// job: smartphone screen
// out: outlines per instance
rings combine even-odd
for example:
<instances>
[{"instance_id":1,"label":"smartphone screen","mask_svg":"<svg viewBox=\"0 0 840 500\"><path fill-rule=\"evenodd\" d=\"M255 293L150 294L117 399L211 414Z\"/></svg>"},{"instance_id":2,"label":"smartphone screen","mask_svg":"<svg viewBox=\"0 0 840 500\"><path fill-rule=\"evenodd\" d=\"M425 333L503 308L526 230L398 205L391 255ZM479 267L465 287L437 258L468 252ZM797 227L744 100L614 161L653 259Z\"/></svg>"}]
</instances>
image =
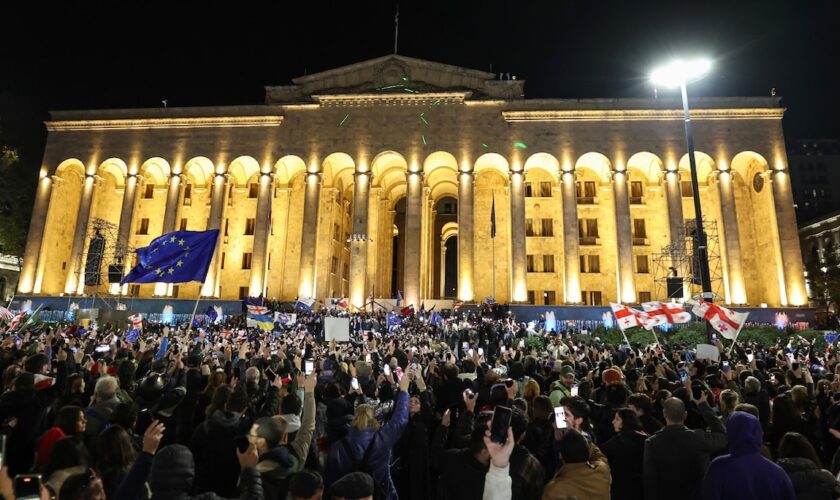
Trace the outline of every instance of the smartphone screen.
<instances>
[{"instance_id":1,"label":"smartphone screen","mask_svg":"<svg viewBox=\"0 0 840 500\"><path fill-rule=\"evenodd\" d=\"M478 348L478 354L479 356L483 356L484 355L484 351L483 348Z\"/></svg>"},{"instance_id":2,"label":"smartphone screen","mask_svg":"<svg viewBox=\"0 0 840 500\"><path fill-rule=\"evenodd\" d=\"M383 367L383 371L386 377L391 375L391 370L389 365L387 364L386 363Z\"/></svg>"},{"instance_id":3,"label":"smartphone screen","mask_svg":"<svg viewBox=\"0 0 840 500\"><path fill-rule=\"evenodd\" d=\"M567 425L565 417L565 409L561 406L554 409L555 416L555 420L556 428L561 429L566 429Z\"/></svg>"},{"instance_id":4,"label":"smartphone screen","mask_svg":"<svg viewBox=\"0 0 840 500\"><path fill-rule=\"evenodd\" d=\"M687 371L684 369L680 369L679 373L681 382L685 382L689 379L689 375Z\"/></svg>"},{"instance_id":5,"label":"smartphone screen","mask_svg":"<svg viewBox=\"0 0 840 500\"><path fill-rule=\"evenodd\" d=\"M463 342L462 345L462 349L465 350L465 351L469 349L469 343L467 342Z\"/></svg>"},{"instance_id":6,"label":"smartphone screen","mask_svg":"<svg viewBox=\"0 0 840 500\"><path fill-rule=\"evenodd\" d=\"M722 364L722 370L725 372L729 371L730 366L728 361L723 361Z\"/></svg>"},{"instance_id":7,"label":"smartphone screen","mask_svg":"<svg viewBox=\"0 0 840 500\"><path fill-rule=\"evenodd\" d=\"M14 482L15 495L17 500L37 500L41 498L40 492L41 484L41 475L16 475Z\"/></svg>"},{"instance_id":8,"label":"smartphone screen","mask_svg":"<svg viewBox=\"0 0 840 500\"><path fill-rule=\"evenodd\" d=\"M754 359L754 355L750 353L746 355L749 363L752 363Z\"/></svg>"},{"instance_id":9,"label":"smartphone screen","mask_svg":"<svg viewBox=\"0 0 840 500\"><path fill-rule=\"evenodd\" d=\"M505 353L506 352L506 348L505 346L501 346L501 353Z\"/></svg>"},{"instance_id":10,"label":"smartphone screen","mask_svg":"<svg viewBox=\"0 0 840 500\"><path fill-rule=\"evenodd\" d=\"M491 434L490 438L493 442L500 443L504 443L507 438L507 431L510 425L512 412L511 408L500 406L496 406L493 414L491 426Z\"/></svg>"},{"instance_id":11,"label":"smartphone screen","mask_svg":"<svg viewBox=\"0 0 840 500\"><path fill-rule=\"evenodd\" d=\"M525 342L524 340L520 340L519 343L519 347L520 349L525 347Z\"/></svg>"},{"instance_id":12,"label":"smartphone screen","mask_svg":"<svg viewBox=\"0 0 840 500\"><path fill-rule=\"evenodd\" d=\"M4 467L6 465L5 461L6 445L6 437L4 434L0 434L0 468Z\"/></svg>"},{"instance_id":13,"label":"smartphone screen","mask_svg":"<svg viewBox=\"0 0 840 500\"><path fill-rule=\"evenodd\" d=\"M403 376L403 372L402 368L398 366L395 370L398 382L399 381L401 380Z\"/></svg>"},{"instance_id":14,"label":"smartphone screen","mask_svg":"<svg viewBox=\"0 0 840 500\"><path fill-rule=\"evenodd\" d=\"M359 383L357 378L355 377L353 377L351 381L351 386L353 390L359 390Z\"/></svg>"},{"instance_id":15,"label":"smartphone screen","mask_svg":"<svg viewBox=\"0 0 840 500\"><path fill-rule=\"evenodd\" d=\"M305 360L305 375L310 375L314 370L314 360Z\"/></svg>"},{"instance_id":16,"label":"smartphone screen","mask_svg":"<svg viewBox=\"0 0 840 500\"><path fill-rule=\"evenodd\" d=\"M573 385L571 388L571 396L574 397L578 396L578 385Z\"/></svg>"}]
</instances>

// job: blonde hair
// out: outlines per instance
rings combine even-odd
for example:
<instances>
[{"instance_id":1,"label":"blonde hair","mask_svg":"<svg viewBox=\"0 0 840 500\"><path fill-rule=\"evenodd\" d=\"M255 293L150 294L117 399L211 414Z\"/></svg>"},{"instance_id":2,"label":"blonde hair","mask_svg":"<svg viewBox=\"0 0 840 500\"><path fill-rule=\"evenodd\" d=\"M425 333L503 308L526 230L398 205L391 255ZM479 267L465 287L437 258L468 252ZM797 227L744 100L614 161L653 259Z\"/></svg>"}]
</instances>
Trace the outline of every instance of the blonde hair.
<instances>
[{"instance_id":1,"label":"blonde hair","mask_svg":"<svg viewBox=\"0 0 840 500\"><path fill-rule=\"evenodd\" d=\"M540 394L540 387L536 380L530 378L525 384L523 391L523 398L529 401Z\"/></svg>"},{"instance_id":2,"label":"blonde hair","mask_svg":"<svg viewBox=\"0 0 840 500\"><path fill-rule=\"evenodd\" d=\"M377 431L380 426L379 422L375 419L375 409L372 405L366 404L361 404L356 407L354 416L352 420L352 426L359 431L372 430Z\"/></svg>"}]
</instances>

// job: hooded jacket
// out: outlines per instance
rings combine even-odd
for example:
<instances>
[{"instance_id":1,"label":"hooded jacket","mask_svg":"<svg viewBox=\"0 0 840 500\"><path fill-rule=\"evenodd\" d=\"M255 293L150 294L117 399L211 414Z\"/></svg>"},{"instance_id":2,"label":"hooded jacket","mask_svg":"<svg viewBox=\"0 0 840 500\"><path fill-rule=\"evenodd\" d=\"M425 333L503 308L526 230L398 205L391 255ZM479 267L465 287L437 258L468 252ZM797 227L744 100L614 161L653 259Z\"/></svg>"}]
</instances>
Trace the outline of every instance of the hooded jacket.
<instances>
[{"instance_id":1,"label":"hooded jacket","mask_svg":"<svg viewBox=\"0 0 840 500\"><path fill-rule=\"evenodd\" d=\"M714 459L707 470L703 484L703 498L708 500L715 499L730 499L759 498L766 500L796 498L791 480L780 466L767 459L761 454L762 428L758 418L745 412L733 412L727 422L727 434L730 453Z\"/></svg>"}]
</instances>

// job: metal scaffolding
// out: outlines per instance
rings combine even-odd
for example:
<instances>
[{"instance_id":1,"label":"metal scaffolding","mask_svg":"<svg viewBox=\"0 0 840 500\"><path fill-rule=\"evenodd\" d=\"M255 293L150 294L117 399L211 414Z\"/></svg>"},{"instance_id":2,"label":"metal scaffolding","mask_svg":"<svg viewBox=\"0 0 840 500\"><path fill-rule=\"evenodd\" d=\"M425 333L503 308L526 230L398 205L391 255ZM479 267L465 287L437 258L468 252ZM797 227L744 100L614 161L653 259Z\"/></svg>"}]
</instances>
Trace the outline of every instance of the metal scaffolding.
<instances>
[{"instance_id":1,"label":"metal scaffolding","mask_svg":"<svg viewBox=\"0 0 840 500\"><path fill-rule=\"evenodd\" d=\"M653 255L655 291L657 300L669 300L669 295L668 291L670 282L672 289L675 284L681 284L683 293L675 299L680 301L686 298L697 296L702 292L701 288L699 256L695 249L695 219L685 220L677 240L670 244L663 247L660 252ZM707 252L712 291L716 294L716 299L723 296L723 290L722 267L719 242L719 235L716 222L703 217L703 226L707 239Z\"/></svg>"},{"instance_id":2,"label":"metal scaffolding","mask_svg":"<svg viewBox=\"0 0 840 500\"><path fill-rule=\"evenodd\" d=\"M118 241L118 229L115 224L101 218L93 218L85 238L85 251L78 258L75 268L76 283L84 283L84 296L91 298L90 307L94 308L98 297L108 308L113 308L119 305L122 294L122 290L116 295L110 294L108 275L109 265L121 265L121 274L124 275L134 257L134 249L125 242ZM115 304L108 302L107 297L114 297ZM94 264L94 269L88 269L88 263ZM68 294L68 309L69 304L72 294Z\"/></svg>"}]
</instances>

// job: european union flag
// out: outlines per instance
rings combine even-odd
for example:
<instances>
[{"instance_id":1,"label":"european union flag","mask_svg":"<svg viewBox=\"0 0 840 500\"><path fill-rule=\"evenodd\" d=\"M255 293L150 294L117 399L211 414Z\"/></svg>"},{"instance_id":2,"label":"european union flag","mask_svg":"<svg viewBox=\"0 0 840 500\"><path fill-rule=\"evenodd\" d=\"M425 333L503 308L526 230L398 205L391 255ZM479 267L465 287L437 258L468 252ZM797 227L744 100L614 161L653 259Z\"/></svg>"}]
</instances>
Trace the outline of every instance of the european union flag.
<instances>
[{"instance_id":1,"label":"european union flag","mask_svg":"<svg viewBox=\"0 0 840 500\"><path fill-rule=\"evenodd\" d=\"M194 281L204 281L215 250L220 230L208 230L206 231L177 231L163 235L153 240L150 245L136 250L138 263L123 279L120 283L180 283Z\"/></svg>"}]
</instances>

